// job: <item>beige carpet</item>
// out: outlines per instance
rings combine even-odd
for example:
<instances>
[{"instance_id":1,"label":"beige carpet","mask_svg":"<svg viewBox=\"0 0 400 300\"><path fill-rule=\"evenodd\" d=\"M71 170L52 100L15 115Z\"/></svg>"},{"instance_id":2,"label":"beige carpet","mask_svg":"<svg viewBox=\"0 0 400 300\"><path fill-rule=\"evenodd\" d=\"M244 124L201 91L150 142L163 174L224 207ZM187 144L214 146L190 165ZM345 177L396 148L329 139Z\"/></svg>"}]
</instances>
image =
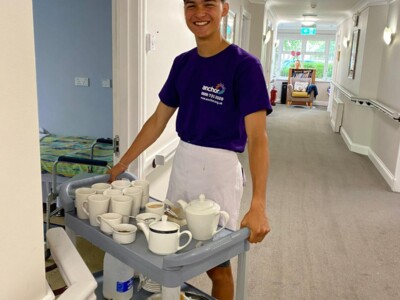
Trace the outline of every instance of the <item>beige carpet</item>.
<instances>
[{"instance_id":1,"label":"beige carpet","mask_svg":"<svg viewBox=\"0 0 400 300\"><path fill-rule=\"evenodd\" d=\"M261 244L252 245L248 258L248 283L247 290L248 300L336 300L341 299L358 300L400 300L400 195L390 191L386 183L367 157L350 152L339 134L333 133L329 125L329 114L322 108L286 107L282 105L277 105L273 114L268 117L268 128L271 162L267 196L268 200L268 209L272 231ZM100 267L102 256L92 245L84 245L80 251L85 260L98 260L92 265ZM210 284L206 275L200 275L189 282L205 291L210 291ZM251 194L251 182L247 183L242 204L241 216L248 210ZM248 175L247 153L243 153L239 156ZM232 263L236 267L236 258Z\"/></svg>"},{"instance_id":2,"label":"beige carpet","mask_svg":"<svg viewBox=\"0 0 400 300\"><path fill-rule=\"evenodd\" d=\"M273 114L268 117L268 128L271 162L267 193L271 232L262 244L252 245L248 261L248 285L247 290L248 300L266 299L271 300L367 300L400 300L400 195L392 192L376 169L367 157L350 152L339 134L332 132L329 123L329 113L320 108L309 109L302 107L277 105ZM190 282L202 289L210 290L210 282L203 274ZM242 205L241 216L248 209L251 193L251 182L246 187ZM239 156L249 175L246 153Z\"/></svg>"}]
</instances>

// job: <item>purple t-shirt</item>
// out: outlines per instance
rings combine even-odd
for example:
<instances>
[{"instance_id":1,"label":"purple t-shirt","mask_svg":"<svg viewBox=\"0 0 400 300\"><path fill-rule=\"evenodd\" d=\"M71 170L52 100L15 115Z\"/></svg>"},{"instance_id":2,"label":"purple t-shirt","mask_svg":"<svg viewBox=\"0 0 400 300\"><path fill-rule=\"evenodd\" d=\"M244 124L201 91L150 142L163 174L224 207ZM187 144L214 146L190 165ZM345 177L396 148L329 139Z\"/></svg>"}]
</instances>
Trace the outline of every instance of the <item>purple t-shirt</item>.
<instances>
[{"instance_id":1,"label":"purple t-shirt","mask_svg":"<svg viewBox=\"0 0 400 300\"><path fill-rule=\"evenodd\" d=\"M265 109L268 113L272 112L265 81L259 60L236 45L232 44L219 53L211 57L205 58L198 55L197 47L176 57L167 80L159 94L160 100L169 107L179 107L176 123L176 129L179 136L183 141L201 146L231 150L237 152L243 152L245 148L247 137L245 130L244 117L249 114Z\"/></svg>"}]
</instances>

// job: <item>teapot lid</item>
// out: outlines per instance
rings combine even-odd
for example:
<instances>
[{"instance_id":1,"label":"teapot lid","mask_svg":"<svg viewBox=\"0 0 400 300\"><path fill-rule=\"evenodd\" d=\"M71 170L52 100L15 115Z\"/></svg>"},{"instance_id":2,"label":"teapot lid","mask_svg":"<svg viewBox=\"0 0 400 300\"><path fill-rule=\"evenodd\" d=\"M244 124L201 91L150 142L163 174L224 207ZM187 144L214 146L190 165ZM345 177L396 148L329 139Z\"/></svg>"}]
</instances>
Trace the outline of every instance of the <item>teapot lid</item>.
<instances>
[{"instance_id":1,"label":"teapot lid","mask_svg":"<svg viewBox=\"0 0 400 300\"><path fill-rule=\"evenodd\" d=\"M180 226L177 224L176 223L167 221L167 216L165 215L163 215L160 221L152 223L149 225L149 229L153 232L158 233L168 234L169 233L174 233L178 232Z\"/></svg>"},{"instance_id":2,"label":"teapot lid","mask_svg":"<svg viewBox=\"0 0 400 300\"><path fill-rule=\"evenodd\" d=\"M199 199L193 200L191 201L186 209L191 211L190 212L205 214L210 212L214 212L215 210L219 210L219 208L218 204L211 200L207 199L205 199L205 194L200 194Z\"/></svg>"}]
</instances>

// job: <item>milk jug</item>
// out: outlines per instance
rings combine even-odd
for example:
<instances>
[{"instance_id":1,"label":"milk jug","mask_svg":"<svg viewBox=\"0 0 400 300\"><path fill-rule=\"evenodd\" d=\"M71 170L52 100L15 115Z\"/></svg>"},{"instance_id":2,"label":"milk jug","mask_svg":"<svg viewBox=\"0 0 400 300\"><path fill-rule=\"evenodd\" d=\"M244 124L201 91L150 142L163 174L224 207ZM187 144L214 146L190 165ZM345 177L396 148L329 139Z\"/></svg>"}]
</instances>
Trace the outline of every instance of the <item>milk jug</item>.
<instances>
[{"instance_id":1,"label":"milk jug","mask_svg":"<svg viewBox=\"0 0 400 300\"><path fill-rule=\"evenodd\" d=\"M104 298L108 299L117 300L130 300L133 296L133 281L134 269L126 265L108 253L106 253L104 258L103 275L103 294Z\"/></svg>"}]
</instances>

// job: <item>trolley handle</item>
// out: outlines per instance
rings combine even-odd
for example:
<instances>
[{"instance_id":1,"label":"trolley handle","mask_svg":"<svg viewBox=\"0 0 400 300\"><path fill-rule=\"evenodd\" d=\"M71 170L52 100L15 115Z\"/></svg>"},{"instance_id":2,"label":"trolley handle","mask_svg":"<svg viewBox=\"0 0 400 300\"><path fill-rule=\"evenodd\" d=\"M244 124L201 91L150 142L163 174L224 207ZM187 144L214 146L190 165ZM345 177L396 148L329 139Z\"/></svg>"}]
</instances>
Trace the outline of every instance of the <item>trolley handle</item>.
<instances>
[{"instance_id":1,"label":"trolley handle","mask_svg":"<svg viewBox=\"0 0 400 300\"><path fill-rule=\"evenodd\" d=\"M235 244L240 241L244 241L249 237L250 233L249 228L241 228L241 229L217 240L206 244L198 248L196 248L190 251L176 254L172 254L167 256L163 259L163 268L165 269L181 267L183 266L192 264L204 260L213 255L217 249L220 250L228 249L231 245ZM246 241L246 250L248 250L250 245Z\"/></svg>"},{"instance_id":2,"label":"trolley handle","mask_svg":"<svg viewBox=\"0 0 400 300\"><path fill-rule=\"evenodd\" d=\"M66 162L71 163L84 164L89 165L106 167L107 165L107 161L98 160L92 159L81 158L65 156L61 156L58 158L58 162Z\"/></svg>"},{"instance_id":3,"label":"trolley handle","mask_svg":"<svg viewBox=\"0 0 400 300\"><path fill-rule=\"evenodd\" d=\"M96 143L108 144L113 145L113 139L109 138L100 138L96 140Z\"/></svg>"}]
</instances>

